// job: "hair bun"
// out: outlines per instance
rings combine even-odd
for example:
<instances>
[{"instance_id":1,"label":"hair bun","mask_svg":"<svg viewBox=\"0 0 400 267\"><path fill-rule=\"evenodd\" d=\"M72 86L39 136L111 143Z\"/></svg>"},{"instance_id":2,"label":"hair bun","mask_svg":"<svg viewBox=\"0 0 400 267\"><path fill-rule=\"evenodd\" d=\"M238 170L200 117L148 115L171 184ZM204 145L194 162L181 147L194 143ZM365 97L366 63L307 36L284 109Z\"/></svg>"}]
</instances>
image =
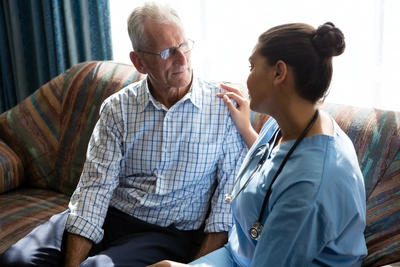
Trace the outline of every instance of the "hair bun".
<instances>
[{"instance_id":1,"label":"hair bun","mask_svg":"<svg viewBox=\"0 0 400 267\"><path fill-rule=\"evenodd\" d=\"M328 57L337 56L343 53L345 49L345 45L344 36L340 29L336 27L332 22L327 22L317 27L316 34L313 38L313 42L315 47L317 51L321 56Z\"/></svg>"}]
</instances>

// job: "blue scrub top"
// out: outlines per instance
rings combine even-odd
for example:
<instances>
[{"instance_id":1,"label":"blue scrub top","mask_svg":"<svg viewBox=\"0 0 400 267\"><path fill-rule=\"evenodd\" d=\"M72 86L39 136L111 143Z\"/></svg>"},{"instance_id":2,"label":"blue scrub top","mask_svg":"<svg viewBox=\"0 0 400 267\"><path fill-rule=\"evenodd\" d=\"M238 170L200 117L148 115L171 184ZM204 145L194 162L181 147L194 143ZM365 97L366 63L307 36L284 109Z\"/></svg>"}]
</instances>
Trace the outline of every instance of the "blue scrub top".
<instances>
[{"instance_id":1,"label":"blue scrub top","mask_svg":"<svg viewBox=\"0 0 400 267\"><path fill-rule=\"evenodd\" d=\"M366 201L363 177L359 167L353 144L332 118L334 126L334 136L320 135L304 138L297 147L272 186L272 193L264 213L262 223L264 227L257 242L249 236L249 230L253 223L258 220L264 198L272 179L283 159L296 140L283 143L270 150L266 162L243 189L243 187L263 153L252 153L260 146L269 142L278 126L275 120L271 118L264 126L257 141L252 147L243 163L243 175L233 190L232 197L242 190L232 202L232 211L234 215L235 225L229 233L229 241L226 247L230 250L235 262L240 266L359 266L367 251L363 233L366 225Z\"/></svg>"}]
</instances>

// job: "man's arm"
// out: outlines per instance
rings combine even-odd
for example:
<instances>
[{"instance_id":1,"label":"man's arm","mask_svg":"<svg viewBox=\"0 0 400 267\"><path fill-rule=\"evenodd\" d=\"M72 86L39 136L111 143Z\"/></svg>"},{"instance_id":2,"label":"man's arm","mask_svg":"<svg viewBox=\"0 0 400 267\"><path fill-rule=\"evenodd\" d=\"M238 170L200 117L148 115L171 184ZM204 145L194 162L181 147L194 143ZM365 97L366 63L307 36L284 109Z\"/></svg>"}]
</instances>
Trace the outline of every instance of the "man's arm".
<instances>
[{"instance_id":1,"label":"man's arm","mask_svg":"<svg viewBox=\"0 0 400 267\"><path fill-rule=\"evenodd\" d=\"M66 222L65 228L68 233L64 263L64 267L68 267L77 266L86 259L93 244L101 241L103 237L103 231L101 228L104 222L104 214L106 214L108 209L111 195L118 183L118 178L116 174L119 170L121 154L115 133L110 130L108 125L112 125L113 118L110 114L122 113L113 109L112 100L103 102L99 113L100 117L95 126L87 148L87 156L79 182L73 194L70 199L69 208L70 212ZM92 186L95 179L97 186ZM107 172L98 171L108 169ZM121 121L118 117L115 121ZM91 208L96 205L96 209Z\"/></svg>"},{"instance_id":2,"label":"man's arm","mask_svg":"<svg viewBox=\"0 0 400 267\"><path fill-rule=\"evenodd\" d=\"M78 266L86 259L93 244L93 242L85 237L74 234L68 233L67 236L67 244L64 265L64 267L76 267Z\"/></svg>"},{"instance_id":3,"label":"man's arm","mask_svg":"<svg viewBox=\"0 0 400 267\"><path fill-rule=\"evenodd\" d=\"M228 233L226 232L222 232L218 233L211 233L207 234L199 250L194 259L197 259L215 250L220 248L227 243L228 239Z\"/></svg>"}]
</instances>

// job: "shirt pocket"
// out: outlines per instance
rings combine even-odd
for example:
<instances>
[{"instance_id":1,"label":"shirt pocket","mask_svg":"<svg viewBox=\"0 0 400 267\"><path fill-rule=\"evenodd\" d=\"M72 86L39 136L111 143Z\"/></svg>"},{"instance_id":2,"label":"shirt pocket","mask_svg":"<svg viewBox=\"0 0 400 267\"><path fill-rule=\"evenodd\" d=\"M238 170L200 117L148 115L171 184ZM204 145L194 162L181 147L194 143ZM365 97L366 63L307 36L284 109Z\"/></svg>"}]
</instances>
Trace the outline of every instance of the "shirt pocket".
<instances>
[{"instance_id":1,"label":"shirt pocket","mask_svg":"<svg viewBox=\"0 0 400 267\"><path fill-rule=\"evenodd\" d=\"M202 181L202 179L206 178L213 179L215 173L217 168L218 163L221 153L221 144L215 143L191 142L182 142L176 147L178 148L175 155L177 155L177 167L185 173L185 177L192 176L191 179L184 179L187 180L191 180L197 183Z\"/></svg>"}]
</instances>

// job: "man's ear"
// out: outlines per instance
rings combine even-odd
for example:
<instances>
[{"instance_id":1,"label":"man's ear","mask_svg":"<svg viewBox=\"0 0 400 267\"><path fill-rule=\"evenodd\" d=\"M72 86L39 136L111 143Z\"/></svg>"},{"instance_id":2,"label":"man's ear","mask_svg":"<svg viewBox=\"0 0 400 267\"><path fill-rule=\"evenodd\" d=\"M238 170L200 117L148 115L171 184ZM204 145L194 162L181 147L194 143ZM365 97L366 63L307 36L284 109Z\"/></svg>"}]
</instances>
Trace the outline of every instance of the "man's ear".
<instances>
[{"instance_id":1,"label":"man's ear","mask_svg":"<svg viewBox=\"0 0 400 267\"><path fill-rule=\"evenodd\" d=\"M147 74L147 69L139 54L139 52L133 51L131 51L130 54L130 59L133 65L135 66L136 70L143 74Z\"/></svg>"},{"instance_id":2,"label":"man's ear","mask_svg":"<svg viewBox=\"0 0 400 267\"><path fill-rule=\"evenodd\" d=\"M287 71L288 71L286 63L280 60L275 64L275 71L274 84L275 86L278 85L284 81L287 75Z\"/></svg>"}]
</instances>

